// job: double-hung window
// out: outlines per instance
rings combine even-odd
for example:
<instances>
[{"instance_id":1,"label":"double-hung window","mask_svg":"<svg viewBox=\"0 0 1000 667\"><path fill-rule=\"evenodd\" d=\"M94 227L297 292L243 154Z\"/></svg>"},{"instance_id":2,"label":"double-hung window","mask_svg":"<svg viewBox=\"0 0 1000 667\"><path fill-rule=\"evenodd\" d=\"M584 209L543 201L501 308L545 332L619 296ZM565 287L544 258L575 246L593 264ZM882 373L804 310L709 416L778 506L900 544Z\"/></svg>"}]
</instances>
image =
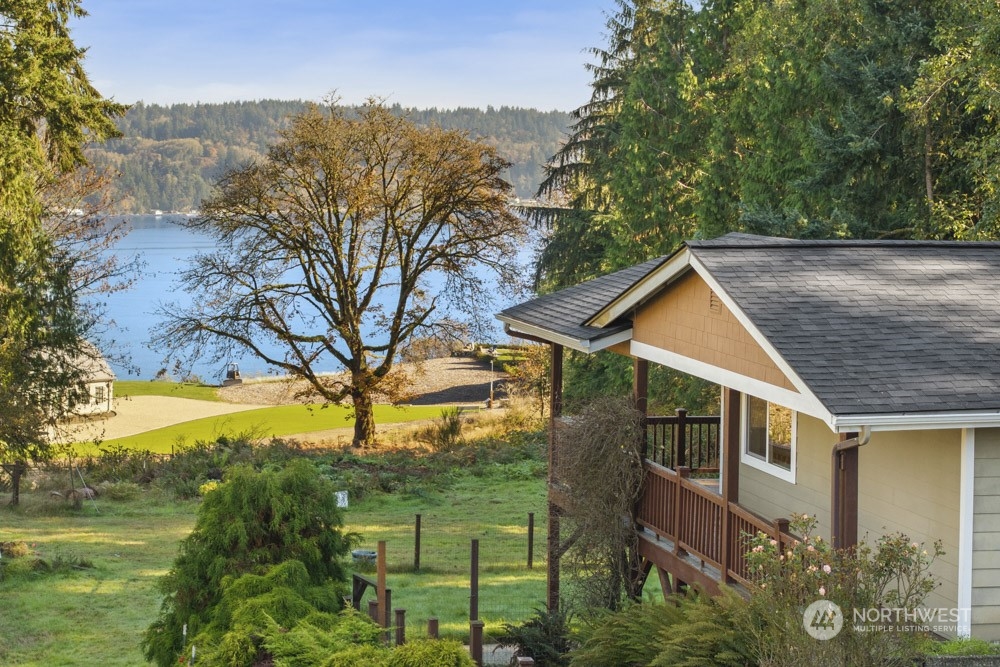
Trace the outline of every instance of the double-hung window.
<instances>
[{"instance_id":1,"label":"double-hung window","mask_svg":"<svg viewBox=\"0 0 1000 667\"><path fill-rule=\"evenodd\" d=\"M789 482L795 483L795 413L787 408L750 395L744 395L742 422L742 446L741 461L745 464L763 471Z\"/></svg>"}]
</instances>

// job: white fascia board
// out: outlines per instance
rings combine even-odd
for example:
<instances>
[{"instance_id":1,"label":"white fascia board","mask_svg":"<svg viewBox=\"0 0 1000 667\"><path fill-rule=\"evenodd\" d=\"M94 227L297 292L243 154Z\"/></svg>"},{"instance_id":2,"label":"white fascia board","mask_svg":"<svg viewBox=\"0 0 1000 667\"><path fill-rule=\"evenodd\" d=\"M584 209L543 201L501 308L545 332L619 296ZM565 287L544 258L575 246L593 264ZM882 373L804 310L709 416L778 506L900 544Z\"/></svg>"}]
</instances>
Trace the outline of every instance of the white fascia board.
<instances>
[{"instance_id":1,"label":"white fascia board","mask_svg":"<svg viewBox=\"0 0 1000 667\"><path fill-rule=\"evenodd\" d=\"M1000 428L1000 411L971 413L933 413L846 415L834 416L831 425L835 431L842 432L856 431L861 426L868 426L874 431L923 430L953 428Z\"/></svg>"},{"instance_id":2,"label":"white fascia board","mask_svg":"<svg viewBox=\"0 0 1000 667\"><path fill-rule=\"evenodd\" d=\"M616 344L630 340L632 335L632 328L627 329L618 333L603 337L594 341L567 336L538 326L529 324L510 318L498 315L496 318L508 326L513 334L520 332L534 338L539 338L572 349L588 354L610 347Z\"/></svg>"},{"instance_id":3,"label":"white fascia board","mask_svg":"<svg viewBox=\"0 0 1000 667\"><path fill-rule=\"evenodd\" d=\"M689 258L691 254L689 248L685 247L671 257L662 265L651 272L600 311L593 317L585 323L590 326L603 327L614 321L619 317L628 313L637 305L659 290L678 276L689 266Z\"/></svg>"},{"instance_id":4,"label":"white fascia board","mask_svg":"<svg viewBox=\"0 0 1000 667\"><path fill-rule=\"evenodd\" d=\"M757 397L815 417L829 424L833 418L822 404L810 393L800 393L759 380L713 365L647 344L632 340L630 349L633 356L645 359Z\"/></svg>"}]
</instances>

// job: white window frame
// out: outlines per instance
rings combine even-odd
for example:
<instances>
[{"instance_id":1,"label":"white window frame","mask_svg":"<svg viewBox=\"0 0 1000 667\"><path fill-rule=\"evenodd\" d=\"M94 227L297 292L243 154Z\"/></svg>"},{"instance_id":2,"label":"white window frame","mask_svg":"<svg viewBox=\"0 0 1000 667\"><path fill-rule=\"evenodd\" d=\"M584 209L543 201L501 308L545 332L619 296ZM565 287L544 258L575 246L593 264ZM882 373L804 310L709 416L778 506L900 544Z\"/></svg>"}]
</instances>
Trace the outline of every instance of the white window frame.
<instances>
[{"instance_id":1,"label":"white window frame","mask_svg":"<svg viewBox=\"0 0 1000 667\"><path fill-rule=\"evenodd\" d=\"M741 398L740 421L740 457L741 463L792 484L796 484L797 454L797 411L791 410L792 427L790 449L790 469L786 469L749 452L749 443L748 394L742 393ZM770 404L771 402L757 396L758 400L763 400Z\"/></svg>"}]
</instances>

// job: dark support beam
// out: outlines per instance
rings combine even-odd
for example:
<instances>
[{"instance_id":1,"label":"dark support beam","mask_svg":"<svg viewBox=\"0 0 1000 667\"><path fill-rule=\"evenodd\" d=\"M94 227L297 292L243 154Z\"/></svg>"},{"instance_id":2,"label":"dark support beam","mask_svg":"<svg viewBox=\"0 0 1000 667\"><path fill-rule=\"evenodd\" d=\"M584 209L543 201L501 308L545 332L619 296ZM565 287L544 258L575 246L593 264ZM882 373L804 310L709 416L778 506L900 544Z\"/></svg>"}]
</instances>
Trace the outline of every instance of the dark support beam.
<instances>
[{"instance_id":1,"label":"dark support beam","mask_svg":"<svg viewBox=\"0 0 1000 667\"><path fill-rule=\"evenodd\" d=\"M563 356L563 345L552 343L551 346L550 409L548 466L549 499L548 506L547 565L547 595L546 602L548 610L552 612L559 610L560 586L560 511L558 505L552 501L551 490L555 481L555 473L557 466L556 434L557 422L562 412Z\"/></svg>"},{"instance_id":2,"label":"dark support beam","mask_svg":"<svg viewBox=\"0 0 1000 667\"><path fill-rule=\"evenodd\" d=\"M842 440L834 446L832 454L832 492L831 505L832 543L834 547L840 549L856 546L858 542L858 504L859 442L856 434L841 435Z\"/></svg>"},{"instance_id":3,"label":"dark support beam","mask_svg":"<svg viewBox=\"0 0 1000 667\"><path fill-rule=\"evenodd\" d=\"M723 501L721 544L721 573L723 582L731 583L732 579L728 572L737 555L733 552L738 548L739 536L733 535L734 529L731 525L732 516L729 510L729 503L738 503L739 491L739 474L741 438L741 393L725 386L722 390L721 422L722 458L722 471L721 490Z\"/></svg>"}]
</instances>

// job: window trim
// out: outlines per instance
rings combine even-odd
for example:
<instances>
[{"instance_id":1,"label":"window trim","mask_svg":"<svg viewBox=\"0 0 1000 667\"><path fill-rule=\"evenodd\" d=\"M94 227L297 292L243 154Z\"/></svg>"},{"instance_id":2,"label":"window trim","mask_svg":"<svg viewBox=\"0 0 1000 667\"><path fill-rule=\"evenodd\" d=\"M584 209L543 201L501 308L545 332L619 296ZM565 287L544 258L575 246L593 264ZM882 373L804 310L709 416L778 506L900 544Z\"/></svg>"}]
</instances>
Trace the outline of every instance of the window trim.
<instances>
[{"instance_id":1,"label":"window trim","mask_svg":"<svg viewBox=\"0 0 1000 667\"><path fill-rule=\"evenodd\" d=\"M791 416L792 426L790 448L790 468L786 469L759 457L749 452L749 395L742 392L741 397L740 422L740 459L741 463L792 484L796 484L797 452L797 411L791 409ZM755 397L769 404L773 402L759 397Z\"/></svg>"}]
</instances>

